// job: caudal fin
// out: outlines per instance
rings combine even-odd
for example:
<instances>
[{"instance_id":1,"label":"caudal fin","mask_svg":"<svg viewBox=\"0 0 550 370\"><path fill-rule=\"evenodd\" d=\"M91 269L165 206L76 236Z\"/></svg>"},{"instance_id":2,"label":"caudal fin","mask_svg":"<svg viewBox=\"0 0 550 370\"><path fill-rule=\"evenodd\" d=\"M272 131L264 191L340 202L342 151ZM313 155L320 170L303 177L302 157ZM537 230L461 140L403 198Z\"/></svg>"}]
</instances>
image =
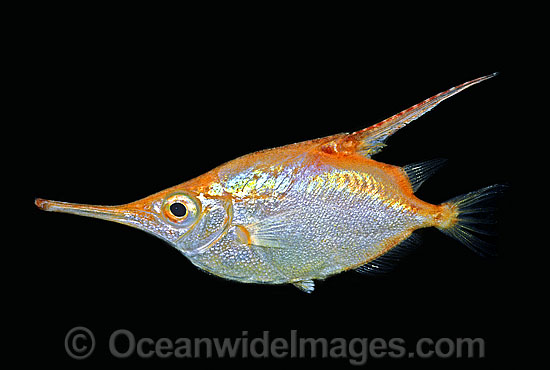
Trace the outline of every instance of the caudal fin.
<instances>
[{"instance_id":1,"label":"caudal fin","mask_svg":"<svg viewBox=\"0 0 550 370\"><path fill-rule=\"evenodd\" d=\"M496 222L491 215L496 209L486 205L505 190L506 186L502 185L493 185L451 199L443 204L450 212L448 217L436 227L444 233L459 241L478 254L485 256L492 256L496 255L496 250L495 246L479 238L474 234L495 235L487 226Z\"/></svg>"}]
</instances>

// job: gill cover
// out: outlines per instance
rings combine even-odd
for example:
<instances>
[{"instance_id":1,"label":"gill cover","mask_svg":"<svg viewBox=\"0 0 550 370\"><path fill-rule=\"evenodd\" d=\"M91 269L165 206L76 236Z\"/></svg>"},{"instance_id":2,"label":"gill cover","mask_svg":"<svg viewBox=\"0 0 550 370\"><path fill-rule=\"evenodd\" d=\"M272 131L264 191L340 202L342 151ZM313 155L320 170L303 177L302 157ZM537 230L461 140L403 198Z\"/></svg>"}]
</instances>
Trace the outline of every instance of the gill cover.
<instances>
[{"instance_id":1,"label":"gill cover","mask_svg":"<svg viewBox=\"0 0 550 370\"><path fill-rule=\"evenodd\" d=\"M191 257L203 253L212 246L226 234L231 224L233 217L233 209L230 201L223 199L214 199L201 196L200 200L196 200L200 205L200 209L190 230L173 243L175 247L188 257Z\"/></svg>"}]
</instances>

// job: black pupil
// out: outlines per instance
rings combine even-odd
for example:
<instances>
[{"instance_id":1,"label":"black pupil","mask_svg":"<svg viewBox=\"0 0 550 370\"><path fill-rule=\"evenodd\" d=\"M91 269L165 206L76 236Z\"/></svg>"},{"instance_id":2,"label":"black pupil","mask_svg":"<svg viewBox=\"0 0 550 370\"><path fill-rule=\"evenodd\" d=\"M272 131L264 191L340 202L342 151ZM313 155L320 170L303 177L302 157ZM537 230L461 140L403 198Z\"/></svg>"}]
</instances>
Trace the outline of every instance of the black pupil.
<instances>
[{"instance_id":1,"label":"black pupil","mask_svg":"<svg viewBox=\"0 0 550 370\"><path fill-rule=\"evenodd\" d=\"M174 203L170 206L170 210L173 215L177 217L181 217L185 216L187 212L186 208L183 204L179 203Z\"/></svg>"}]
</instances>

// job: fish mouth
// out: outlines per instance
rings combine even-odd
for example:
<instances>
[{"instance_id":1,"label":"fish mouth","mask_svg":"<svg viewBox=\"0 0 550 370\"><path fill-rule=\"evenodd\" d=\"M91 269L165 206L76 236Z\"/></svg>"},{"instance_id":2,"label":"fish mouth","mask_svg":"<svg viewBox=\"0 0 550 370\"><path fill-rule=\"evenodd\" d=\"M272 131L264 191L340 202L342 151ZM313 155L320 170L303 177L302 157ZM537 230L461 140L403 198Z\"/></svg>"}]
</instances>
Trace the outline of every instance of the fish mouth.
<instances>
[{"instance_id":1,"label":"fish mouth","mask_svg":"<svg viewBox=\"0 0 550 370\"><path fill-rule=\"evenodd\" d=\"M66 202L56 201L39 198L35 198L35 204L39 209L50 212L57 212L89 217L115 222L130 226L138 227L129 215L141 214L145 212L131 205L131 204L119 206L110 206L92 205Z\"/></svg>"},{"instance_id":2,"label":"fish mouth","mask_svg":"<svg viewBox=\"0 0 550 370\"><path fill-rule=\"evenodd\" d=\"M123 217L123 213L120 211L120 207L112 206L99 206L83 204L64 202L48 200L40 198L35 198L35 205L42 210L52 212L57 212L73 214L77 215L97 218L109 220L117 219Z\"/></svg>"}]
</instances>

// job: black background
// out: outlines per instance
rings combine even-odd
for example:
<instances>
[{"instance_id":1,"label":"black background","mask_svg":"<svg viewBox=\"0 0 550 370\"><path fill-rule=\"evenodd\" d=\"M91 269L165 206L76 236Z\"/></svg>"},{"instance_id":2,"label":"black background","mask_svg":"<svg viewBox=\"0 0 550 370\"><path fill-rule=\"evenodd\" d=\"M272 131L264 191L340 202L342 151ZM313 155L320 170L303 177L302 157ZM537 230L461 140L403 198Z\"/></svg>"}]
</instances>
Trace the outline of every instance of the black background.
<instances>
[{"instance_id":1,"label":"black background","mask_svg":"<svg viewBox=\"0 0 550 370\"><path fill-rule=\"evenodd\" d=\"M97 351L81 364L96 365L103 360L119 365L140 360L114 360L107 350L107 339L115 329L126 328L138 337L240 337L245 330L252 339L269 329L272 337L287 337L293 328L303 337L405 338L412 347L418 338L481 337L486 342L486 358L479 361L483 366L507 359L512 334L518 328L520 289L511 269L517 258L512 210L513 181L508 170L515 160L509 149L513 141L509 111L514 80L503 42L491 28L473 38L458 38L435 43L427 35L410 37L404 34L386 40L352 25L341 33L304 31L285 34L280 27L258 35L246 26L228 34L202 27L175 39L162 37L175 31L169 27L151 32L120 27L105 31L100 23L93 23L73 33L75 26L51 26L45 34L36 33L24 66L29 77L23 97L32 102L22 113L21 125L33 123L31 142L33 178L27 201L32 219L25 262L17 272L27 288L20 292L23 320L36 328L36 340L47 359L75 364L62 347L65 335L74 326L84 326L96 333ZM387 148L374 159L399 165L440 157L449 159L447 166L424 184L417 194L422 199L435 203L497 182L511 185L510 193L499 202L499 236L490 240L500 249L498 258L484 259L434 229L422 230L423 244L388 276L373 277L347 272L316 283L315 293L308 295L291 286L248 285L225 280L200 272L177 251L151 235L117 224L74 216L42 212L32 206L34 197L90 204L120 204L136 200L199 175L235 157L266 148L364 128L452 86L496 71L500 74L451 98L389 139ZM414 360L438 366L453 360ZM404 364L407 360L372 360L377 363ZM256 359L239 363L260 365ZM471 361L463 359L456 362L471 366ZM325 360L337 365L346 361Z\"/></svg>"}]
</instances>

